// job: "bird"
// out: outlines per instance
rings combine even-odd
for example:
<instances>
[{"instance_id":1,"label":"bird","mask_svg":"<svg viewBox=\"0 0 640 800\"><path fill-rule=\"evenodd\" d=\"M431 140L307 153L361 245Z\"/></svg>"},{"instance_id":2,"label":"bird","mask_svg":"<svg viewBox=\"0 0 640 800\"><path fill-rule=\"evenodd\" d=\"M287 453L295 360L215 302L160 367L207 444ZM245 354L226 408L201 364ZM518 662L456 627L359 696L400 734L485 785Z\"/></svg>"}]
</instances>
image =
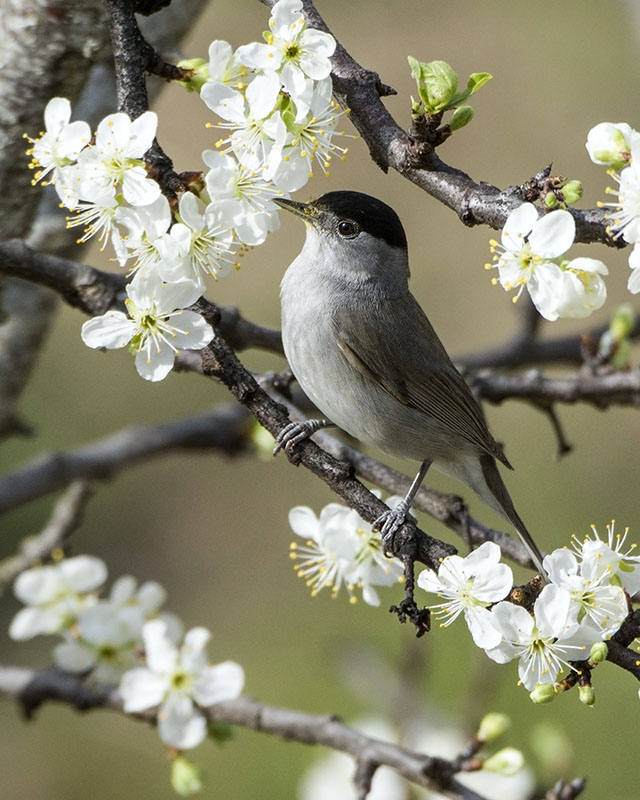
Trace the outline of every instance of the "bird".
<instances>
[{"instance_id":1,"label":"bird","mask_svg":"<svg viewBox=\"0 0 640 800\"><path fill-rule=\"evenodd\" d=\"M396 509L390 509L373 523L388 540L406 519L416 494L431 466L463 483L512 524L537 570L545 578L541 553L516 510L496 464L512 469L500 445L490 433L479 405L408 286L410 275L407 239L401 220L391 207L377 198L355 191L331 191L308 203L274 197L275 204L306 222L306 237L302 250L286 270L280 289L282 336L285 355L298 384L326 419L289 424L279 433L274 451L289 450L298 442L323 427L335 425L358 440L391 455L419 461L421 466L406 496Z\"/></svg>"}]
</instances>

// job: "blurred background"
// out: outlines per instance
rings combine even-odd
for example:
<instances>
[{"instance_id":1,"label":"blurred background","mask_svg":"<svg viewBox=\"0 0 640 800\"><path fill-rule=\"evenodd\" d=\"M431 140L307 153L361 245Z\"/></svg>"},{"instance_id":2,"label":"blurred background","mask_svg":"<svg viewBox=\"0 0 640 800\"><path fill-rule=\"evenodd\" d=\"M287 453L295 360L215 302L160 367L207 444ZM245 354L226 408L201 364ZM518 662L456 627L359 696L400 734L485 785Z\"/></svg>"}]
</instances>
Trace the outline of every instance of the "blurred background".
<instances>
[{"instance_id":1,"label":"blurred background","mask_svg":"<svg viewBox=\"0 0 640 800\"><path fill-rule=\"evenodd\" d=\"M416 640L411 628L399 625L385 610L402 595L400 589L382 590L381 609L322 594L313 600L290 566L287 515L292 505L309 505L317 512L336 497L306 470L293 468L286 459L175 454L134 468L99 486L73 542L73 552L99 555L109 564L110 582L124 573L161 582L170 593L166 606L189 626L204 625L212 630L211 660L235 659L246 668L246 692L267 703L351 718L378 712L402 726L409 708L437 724L468 726L490 710L508 711L515 719L509 743L521 748L544 781L588 775L587 799L609 795L623 800L637 797L637 686L629 675L605 663L595 672L596 706L585 708L574 691L545 706L533 706L517 683L516 664L499 667L473 646L462 623ZM583 208L605 199L606 174L589 161L584 145L588 130L599 121L640 123L634 88L639 77L638 20L633 1L539 0L534 4L495 0L489 3L370 0L365 4L318 0L318 9L337 38L355 58L399 92L384 102L403 127L410 122L410 94L416 94L406 57L448 60L464 83L470 72L489 71L495 78L472 99L477 117L439 150L443 160L499 187L522 183L552 161L555 173L584 181ZM583 535L594 522L602 534L612 517L640 540L637 463L640 417L634 409L599 410L583 405L557 409L575 451L557 462L555 437L546 417L525 404L510 402L486 410L493 432L517 470L506 478L515 503L543 550L567 544L572 533ZM127 352L96 353L80 341L81 313L63 307L22 403L22 413L37 429L33 438L16 438L3 444L2 471L7 472L44 451L72 448L134 423L177 419L229 400L225 389L193 375L172 375L157 385L141 380ZM369 159L364 143L355 141L344 164L335 161L330 178L319 175L296 196L302 200L342 187L368 192L393 205L405 223L410 249L413 290L454 358L506 342L517 331L519 309L484 270L492 230L463 228L455 215L395 174L384 175ZM0 797L39 800L128 797L173 798L162 746L153 728L101 711L84 715L48 703L31 725L23 722L16 704L2 701ZM235 741L222 748L208 741L190 754L209 773L204 798L295 798L300 777L319 754L310 748L239 729ZM244 259L241 270L212 286L209 296L218 303L237 305L248 318L268 326L279 326L279 279L302 245L304 227L288 217L277 232ZM201 169L200 153L217 138L204 124L213 117L196 95L168 85L154 107L160 118L158 137L179 171ZM184 47L185 57L205 56L212 39L227 39L234 46L260 39L270 14L257 0L216 0L210 3ZM587 253L609 265L608 304L588 321L545 323L544 336L563 336L605 322L618 303L628 301L626 253L595 245ZM43 637L18 645L4 633L19 604L6 592L0 606L2 661L41 667L49 665L52 641ZM54 502L51 496L2 517L2 555L11 554L21 538L40 529ZM465 494L473 515L499 527L499 519L455 483L430 472L429 486ZM252 369L284 368L283 359L250 350L241 359ZM115 269L95 248L85 247L77 258L102 268ZM452 533L425 517L420 524L434 535L459 545ZM413 474L414 463L394 464Z\"/></svg>"}]
</instances>

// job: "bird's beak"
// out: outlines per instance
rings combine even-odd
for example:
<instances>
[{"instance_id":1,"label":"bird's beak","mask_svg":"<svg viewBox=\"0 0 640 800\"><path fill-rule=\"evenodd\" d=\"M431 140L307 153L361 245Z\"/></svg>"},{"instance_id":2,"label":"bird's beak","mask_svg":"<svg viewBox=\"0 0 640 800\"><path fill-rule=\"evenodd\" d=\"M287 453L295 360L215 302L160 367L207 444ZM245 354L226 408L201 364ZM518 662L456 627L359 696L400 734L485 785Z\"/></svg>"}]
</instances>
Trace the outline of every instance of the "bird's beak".
<instances>
[{"instance_id":1,"label":"bird's beak","mask_svg":"<svg viewBox=\"0 0 640 800\"><path fill-rule=\"evenodd\" d=\"M290 212L300 217L309 224L313 224L317 219L319 215L318 209L311 203L308 204L283 198L273 198L273 202L285 210Z\"/></svg>"}]
</instances>

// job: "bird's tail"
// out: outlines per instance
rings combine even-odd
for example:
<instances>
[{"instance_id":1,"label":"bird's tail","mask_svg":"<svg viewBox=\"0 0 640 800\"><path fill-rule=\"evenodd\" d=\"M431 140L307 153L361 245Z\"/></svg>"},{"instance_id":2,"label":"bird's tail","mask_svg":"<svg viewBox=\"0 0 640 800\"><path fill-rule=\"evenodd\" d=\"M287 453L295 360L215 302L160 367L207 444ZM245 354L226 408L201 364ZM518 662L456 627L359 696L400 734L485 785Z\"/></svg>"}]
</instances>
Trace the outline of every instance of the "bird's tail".
<instances>
[{"instance_id":1,"label":"bird's tail","mask_svg":"<svg viewBox=\"0 0 640 800\"><path fill-rule=\"evenodd\" d=\"M480 464L486 487L491 491L491 496L487 496L487 493L476 490L488 505L508 519L514 526L533 563L545 580L546 574L542 564L543 556L518 514L500 474L494 458L488 454L482 454L480 458Z\"/></svg>"}]
</instances>

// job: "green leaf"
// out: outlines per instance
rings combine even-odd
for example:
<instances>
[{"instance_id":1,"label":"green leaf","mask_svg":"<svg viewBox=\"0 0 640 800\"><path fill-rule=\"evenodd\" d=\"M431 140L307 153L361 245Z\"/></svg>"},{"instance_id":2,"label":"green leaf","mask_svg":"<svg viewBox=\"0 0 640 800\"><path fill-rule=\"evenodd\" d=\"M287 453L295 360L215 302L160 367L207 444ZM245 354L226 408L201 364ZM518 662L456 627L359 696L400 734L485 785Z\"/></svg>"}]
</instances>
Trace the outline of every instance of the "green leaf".
<instances>
[{"instance_id":1,"label":"green leaf","mask_svg":"<svg viewBox=\"0 0 640 800\"><path fill-rule=\"evenodd\" d=\"M490 73L472 73L469 78L467 83L467 87L470 91L470 93L473 93L483 86L486 83L494 77Z\"/></svg>"},{"instance_id":2,"label":"green leaf","mask_svg":"<svg viewBox=\"0 0 640 800\"><path fill-rule=\"evenodd\" d=\"M418 91L427 114L434 114L443 110L457 91L458 77L456 73L448 63L438 60L430 62L421 62L409 55L408 60L411 70L412 77L416 80Z\"/></svg>"}]
</instances>

